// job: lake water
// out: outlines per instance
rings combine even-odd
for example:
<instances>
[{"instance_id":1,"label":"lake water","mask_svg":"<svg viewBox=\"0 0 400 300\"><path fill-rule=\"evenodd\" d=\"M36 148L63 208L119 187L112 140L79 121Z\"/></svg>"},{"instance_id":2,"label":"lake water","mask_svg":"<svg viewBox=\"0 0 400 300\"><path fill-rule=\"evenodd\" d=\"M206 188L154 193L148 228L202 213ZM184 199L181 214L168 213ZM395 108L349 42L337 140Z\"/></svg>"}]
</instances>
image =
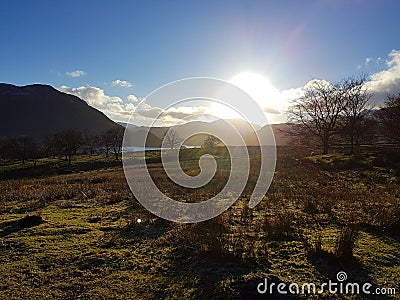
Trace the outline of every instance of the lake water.
<instances>
[{"instance_id":1,"label":"lake water","mask_svg":"<svg viewBox=\"0 0 400 300\"><path fill-rule=\"evenodd\" d=\"M152 151L159 150L157 151L164 149L164 150L168 150L170 148L164 148L140 147L123 147L122 151L125 152L139 152L148 151ZM187 149L201 148L201 146L185 146L186 150Z\"/></svg>"}]
</instances>

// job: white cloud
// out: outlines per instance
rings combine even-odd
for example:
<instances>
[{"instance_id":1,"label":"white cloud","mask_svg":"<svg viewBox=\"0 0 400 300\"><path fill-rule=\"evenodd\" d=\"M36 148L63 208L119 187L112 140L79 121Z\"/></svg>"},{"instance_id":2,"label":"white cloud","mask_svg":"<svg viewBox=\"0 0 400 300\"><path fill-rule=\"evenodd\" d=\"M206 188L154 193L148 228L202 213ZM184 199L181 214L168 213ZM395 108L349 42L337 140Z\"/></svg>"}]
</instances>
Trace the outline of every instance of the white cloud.
<instances>
[{"instance_id":1,"label":"white cloud","mask_svg":"<svg viewBox=\"0 0 400 300\"><path fill-rule=\"evenodd\" d=\"M385 98L387 94L394 94L400 92L400 51L392 50L389 54L389 60L386 61L387 69L371 75L371 80L366 84L373 95L373 100L377 104L381 104Z\"/></svg>"},{"instance_id":2,"label":"white cloud","mask_svg":"<svg viewBox=\"0 0 400 300\"><path fill-rule=\"evenodd\" d=\"M275 108L273 107L264 106L266 107L263 107L263 111L268 114L280 114L282 113Z\"/></svg>"},{"instance_id":3,"label":"white cloud","mask_svg":"<svg viewBox=\"0 0 400 300\"><path fill-rule=\"evenodd\" d=\"M66 76L75 77L73 78L83 76L87 74L85 71L80 70L76 70L76 71L67 72L64 74L68 75Z\"/></svg>"},{"instance_id":4,"label":"white cloud","mask_svg":"<svg viewBox=\"0 0 400 300\"><path fill-rule=\"evenodd\" d=\"M117 79L112 82L112 86L118 86L126 88L129 88L133 86L130 82L123 80L121 80Z\"/></svg>"},{"instance_id":5,"label":"white cloud","mask_svg":"<svg viewBox=\"0 0 400 300\"><path fill-rule=\"evenodd\" d=\"M86 101L87 103L95 108L103 111L107 109L107 105L110 103L123 103L122 99L118 97L114 97L105 95L103 90L97 87L87 86L81 86L76 88L65 86L61 86L59 89L60 91L74 95Z\"/></svg>"},{"instance_id":6,"label":"white cloud","mask_svg":"<svg viewBox=\"0 0 400 300\"><path fill-rule=\"evenodd\" d=\"M59 89L60 91L74 95L86 101L91 106L101 111L114 120L121 121L127 121L131 115L133 120L149 125L153 119L159 116L159 121L156 123L160 126L182 123L184 118L186 121L198 119L200 114L207 113L207 108L203 107L185 107L171 108L167 110L147 104L145 101L136 106L132 103L124 103L120 97L106 95L103 89L91 86L84 86L76 87L61 86ZM139 99L133 95L129 95L127 99L134 102L138 102Z\"/></svg>"},{"instance_id":7,"label":"white cloud","mask_svg":"<svg viewBox=\"0 0 400 300\"><path fill-rule=\"evenodd\" d=\"M116 121L128 121L131 114L135 113L136 108L134 104L130 103L125 104L121 98L116 96L112 96L106 95L102 89L97 87L89 86L81 86L76 88L65 86L61 86L59 90L76 96L84 100L91 106L101 111L105 114L110 118ZM139 116L138 119L144 119ZM138 116L135 114L135 118Z\"/></svg>"},{"instance_id":8,"label":"white cloud","mask_svg":"<svg viewBox=\"0 0 400 300\"><path fill-rule=\"evenodd\" d=\"M203 106L199 106L197 107L181 107L173 108L175 107L170 108L164 112L162 116L165 117L169 117L175 119L179 119L183 120L183 119L187 121L198 120L207 115L213 115L213 114L212 110L207 107Z\"/></svg>"},{"instance_id":9,"label":"white cloud","mask_svg":"<svg viewBox=\"0 0 400 300\"><path fill-rule=\"evenodd\" d=\"M121 113L124 114L126 112L122 106L120 104L116 103L109 103L108 102L107 107L111 112L121 114Z\"/></svg>"},{"instance_id":10,"label":"white cloud","mask_svg":"<svg viewBox=\"0 0 400 300\"><path fill-rule=\"evenodd\" d=\"M371 61L372 59L368 57L367 59L366 57L365 64L367 67L368 65Z\"/></svg>"},{"instance_id":11,"label":"white cloud","mask_svg":"<svg viewBox=\"0 0 400 300\"><path fill-rule=\"evenodd\" d=\"M144 117L149 118L154 118L158 117L159 114L163 112L163 109L156 107L154 107L150 105L145 102L143 102L137 107L136 108L135 113Z\"/></svg>"},{"instance_id":12,"label":"white cloud","mask_svg":"<svg viewBox=\"0 0 400 300\"><path fill-rule=\"evenodd\" d=\"M129 103L124 106L117 104L109 104L108 107L113 113L122 116L131 116L133 122L137 122L149 125L157 118L155 125L158 126L167 126L184 123L190 121L201 119L203 115L212 115L212 110L204 106L196 107L173 107L166 110L156 106L152 106L145 102L141 102L137 107L133 103Z\"/></svg>"},{"instance_id":13,"label":"white cloud","mask_svg":"<svg viewBox=\"0 0 400 300\"><path fill-rule=\"evenodd\" d=\"M139 100L136 96L131 94L132 95L128 95L127 98L129 101L135 102L139 102Z\"/></svg>"},{"instance_id":14,"label":"white cloud","mask_svg":"<svg viewBox=\"0 0 400 300\"><path fill-rule=\"evenodd\" d=\"M136 107L131 103L129 103L125 105L125 109L129 112L132 113L136 111Z\"/></svg>"}]
</instances>

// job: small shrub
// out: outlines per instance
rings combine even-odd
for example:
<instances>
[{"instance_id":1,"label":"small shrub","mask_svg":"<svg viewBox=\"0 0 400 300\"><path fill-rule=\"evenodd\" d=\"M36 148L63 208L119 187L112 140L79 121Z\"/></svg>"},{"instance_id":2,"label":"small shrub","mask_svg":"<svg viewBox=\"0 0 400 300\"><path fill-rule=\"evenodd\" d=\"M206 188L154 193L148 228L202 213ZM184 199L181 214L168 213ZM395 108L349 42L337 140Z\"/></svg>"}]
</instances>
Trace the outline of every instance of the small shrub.
<instances>
[{"instance_id":1,"label":"small shrub","mask_svg":"<svg viewBox=\"0 0 400 300\"><path fill-rule=\"evenodd\" d=\"M269 215L265 216L264 222L265 230L269 238L274 239L279 239L284 238L288 236L292 230L292 224L294 217L294 213L290 211L285 211L279 210L273 215Z\"/></svg>"},{"instance_id":2,"label":"small shrub","mask_svg":"<svg viewBox=\"0 0 400 300\"><path fill-rule=\"evenodd\" d=\"M219 216L212 219L194 224L183 224L177 225L174 229L169 232L167 239L170 242L184 249L194 250L200 253L206 254L215 257L220 258L228 256L232 254L232 246L236 247L237 239L233 239L228 233L228 227L223 217ZM229 247L229 241L233 244Z\"/></svg>"},{"instance_id":3,"label":"small shrub","mask_svg":"<svg viewBox=\"0 0 400 300\"><path fill-rule=\"evenodd\" d=\"M196 224L193 228L201 248L203 251L208 252L214 256L221 257L228 253L224 237L228 230L226 226L222 217L219 216L212 219Z\"/></svg>"},{"instance_id":4,"label":"small shrub","mask_svg":"<svg viewBox=\"0 0 400 300\"><path fill-rule=\"evenodd\" d=\"M353 226L346 226L341 229L336 245L335 250L335 254L339 260L343 261L347 261L353 258L353 252L358 233L358 230Z\"/></svg>"},{"instance_id":5,"label":"small shrub","mask_svg":"<svg viewBox=\"0 0 400 300\"><path fill-rule=\"evenodd\" d=\"M313 198L309 198L305 200L304 205L304 211L312 216L313 216L318 213L318 208L317 201Z\"/></svg>"},{"instance_id":6,"label":"small shrub","mask_svg":"<svg viewBox=\"0 0 400 300\"><path fill-rule=\"evenodd\" d=\"M322 237L320 232L318 232L310 238L306 238L304 241L304 245L306 253L310 256L314 256L319 254L322 253Z\"/></svg>"}]
</instances>

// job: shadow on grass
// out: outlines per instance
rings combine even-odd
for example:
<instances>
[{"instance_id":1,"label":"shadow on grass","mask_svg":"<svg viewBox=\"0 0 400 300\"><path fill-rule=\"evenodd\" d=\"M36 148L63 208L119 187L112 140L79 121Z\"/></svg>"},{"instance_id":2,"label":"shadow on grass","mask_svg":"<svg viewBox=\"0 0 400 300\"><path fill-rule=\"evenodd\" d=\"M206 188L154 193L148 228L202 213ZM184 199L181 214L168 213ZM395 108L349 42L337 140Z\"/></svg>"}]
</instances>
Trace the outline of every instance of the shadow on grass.
<instances>
[{"instance_id":1,"label":"shadow on grass","mask_svg":"<svg viewBox=\"0 0 400 300\"><path fill-rule=\"evenodd\" d=\"M0 233L0 237L4 237L15 232L18 232L26 228L30 228L36 226L37 226L45 222L41 217L36 215L32 215L32 216L28 215L21 219L5 222L0 225L0 227L2 230Z\"/></svg>"},{"instance_id":2,"label":"shadow on grass","mask_svg":"<svg viewBox=\"0 0 400 300\"><path fill-rule=\"evenodd\" d=\"M355 258L344 261L339 260L335 255L329 252L323 250L317 253L316 253L309 257L310 262L313 264L320 274L327 278L325 282L329 280L333 282L339 282L337 276L339 272L344 272L348 275L346 281L343 281L344 287L346 283L358 283L360 288L359 295L360 299L380 299L393 299L388 296L384 295L374 296L372 291L379 286L369 275L368 270L366 270L362 264ZM370 289L371 295L363 294L362 286L367 283L373 285Z\"/></svg>"},{"instance_id":3,"label":"shadow on grass","mask_svg":"<svg viewBox=\"0 0 400 300\"><path fill-rule=\"evenodd\" d=\"M67 161L63 160L59 160L56 162L49 162L35 166L30 164L26 164L25 166L20 166L10 169L2 170L0 173L0 181L4 180L23 179L29 178L27 179L43 178L65 174L70 174L89 171L107 168L120 167L122 166L122 162L119 160L106 160L102 158L100 159L94 159L86 161L76 161L69 165Z\"/></svg>"}]
</instances>

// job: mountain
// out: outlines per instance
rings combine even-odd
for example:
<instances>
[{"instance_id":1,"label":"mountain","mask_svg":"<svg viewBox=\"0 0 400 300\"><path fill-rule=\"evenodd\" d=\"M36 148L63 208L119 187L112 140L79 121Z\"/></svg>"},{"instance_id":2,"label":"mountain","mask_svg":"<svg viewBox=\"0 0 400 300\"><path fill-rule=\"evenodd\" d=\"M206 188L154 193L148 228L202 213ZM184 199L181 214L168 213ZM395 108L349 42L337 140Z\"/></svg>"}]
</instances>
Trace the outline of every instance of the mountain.
<instances>
[{"instance_id":1,"label":"mountain","mask_svg":"<svg viewBox=\"0 0 400 300\"><path fill-rule=\"evenodd\" d=\"M27 135L35 138L39 138L49 134L69 129L74 129L83 133L94 134L99 134L117 125L101 112L90 106L83 100L75 96L61 92L48 85L36 84L24 86L17 86L9 84L0 83L0 136L12 136Z\"/></svg>"}]
</instances>

